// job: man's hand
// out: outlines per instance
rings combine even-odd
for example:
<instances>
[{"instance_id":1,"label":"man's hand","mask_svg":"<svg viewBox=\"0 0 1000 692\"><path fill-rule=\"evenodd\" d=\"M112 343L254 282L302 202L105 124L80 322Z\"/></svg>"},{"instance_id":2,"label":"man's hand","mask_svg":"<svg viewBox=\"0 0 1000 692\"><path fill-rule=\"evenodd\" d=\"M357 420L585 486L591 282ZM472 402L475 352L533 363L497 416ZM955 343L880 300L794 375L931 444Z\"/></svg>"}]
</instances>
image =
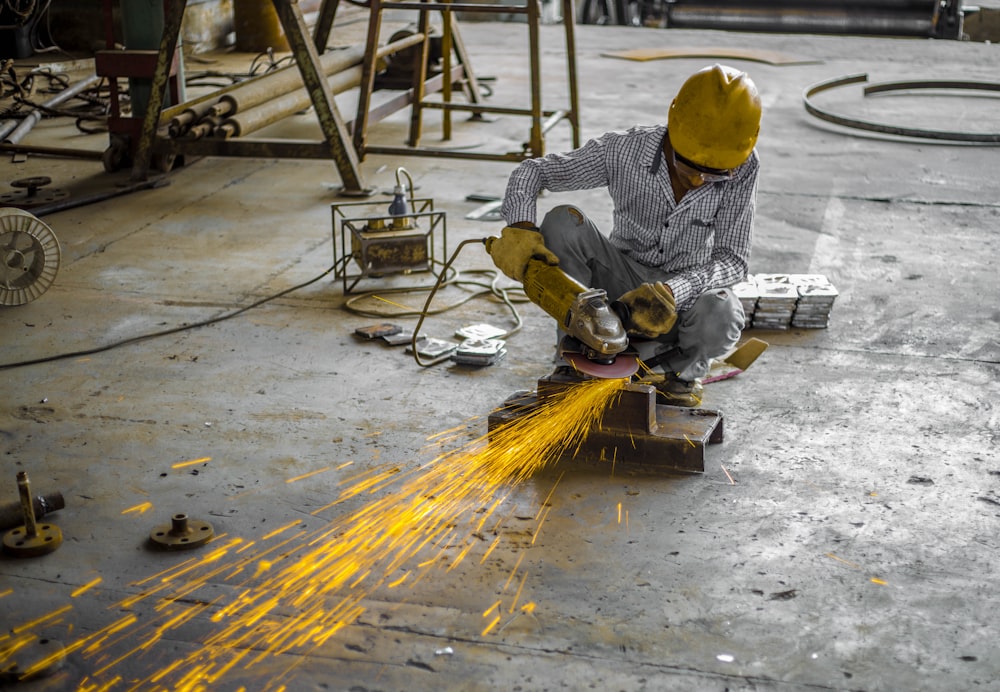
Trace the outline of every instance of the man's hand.
<instances>
[{"instance_id":1,"label":"man's hand","mask_svg":"<svg viewBox=\"0 0 1000 692\"><path fill-rule=\"evenodd\" d=\"M540 231L508 226L502 230L501 237L489 239L486 245L487 251L491 256L495 264L505 275L517 281L523 281L525 268L531 259L539 259L550 265L559 265L558 257L545 247Z\"/></svg>"},{"instance_id":2,"label":"man's hand","mask_svg":"<svg viewBox=\"0 0 1000 692\"><path fill-rule=\"evenodd\" d=\"M617 302L626 307L627 314L623 316L623 325L628 333L652 339L668 333L673 327L677 319L677 315L674 298L671 290L664 282L652 282L643 284L622 295Z\"/></svg>"}]
</instances>

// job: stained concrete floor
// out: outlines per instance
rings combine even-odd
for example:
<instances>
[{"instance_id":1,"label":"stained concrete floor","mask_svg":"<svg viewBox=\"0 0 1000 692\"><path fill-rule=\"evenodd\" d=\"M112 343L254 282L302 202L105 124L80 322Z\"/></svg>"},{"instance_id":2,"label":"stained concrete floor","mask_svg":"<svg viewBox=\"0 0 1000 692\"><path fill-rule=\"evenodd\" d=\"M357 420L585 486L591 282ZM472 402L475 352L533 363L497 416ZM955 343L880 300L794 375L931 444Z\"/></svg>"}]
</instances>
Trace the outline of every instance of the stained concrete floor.
<instances>
[{"instance_id":1,"label":"stained concrete floor","mask_svg":"<svg viewBox=\"0 0 1000 692\"><path fill-rule=\"evenodd\" d=\"M763 94L762 168L752 272L824 272L840 290L829 329L747 333L772 344L748 373L708 387L706 405L725 411L725 442L709 448L704 475L678 476L617 466L561 464L470 510L492 516L480 541L464 518L444 555L428 550L362 588L361 613L323 643L240 663L204 690L375 690L447 689L910 690L1000 689L996 617L1000 492L997 273L1000 184L997 147L894 140L826 125L803 111L802 90L817 81L864 71L875 81L921 78L996 78L1000 57L996 45L919 40L650 30L578 27L582 136L662 119L670 94L705 58L633 63L601 56L602 52L640 47L733 47L779 51L804 61L790 66L726 60L750 72ZM16 501L15 472L28 471L35 491L62 491L67 507L44 518L62 528L63 547L40 559L0 559L0 619L4 632L35 633L72 649L52 675L11 689L171 689L206 654L221 662L248 648L221 637L217 613L234 603L278 542L288 538L286 565L306 551L301 535L349 525L371 503L400 491L394 486L329 507L360 472L387 469L418 474L435 453L427 438L456 428L443 447L460 447L485 432L487 414L514 391L528 389L551 368L551 323L539 310L522 304L523 329L509 339L509 356L493 368L419 367L399 349L355 339L352 331L380 319L347 311L340 281L329 276L226 321L104 351L18 368L9 364L72 353L218 316L317 277L332 263L330 206L339 177L330 162L203 159L172 172L169 186L43 217L62 242L63 263L53 288L26 307L0 309L4 394L0 417L3 462L0 501ZM449 245L497 231L497 225L465 219L471 193L499 195L510 165L449 159L370 157L363 167L369 183L385 192L400 164L447 215ZM997 132L995 98L911 95L866 99L847 89L825 95L828 108L914 126ZM523 102L527 91L523 26L467 23L462 27L478 74L494 76L495 103ZM26 163L2 163L7 180L45 173L73 191L108 189L128 176L103 174L98 164L31 157ZM145 537L177 512L214 523L217 543L185 554L151 551ZM506 116L489 123L459 123L456 143L507 151L527 137L524 121ZM481 298L425 321L424 331L441 337L470 322L513 323L504 306ZM547 108L564 103L561 32L544 26ZM106 138L47 123L32 134L34 142L104 149ZM206 577L204 566L168 583L157 577L236 539L245 541L216 560L231 568ZM542 208L570 198L604 222L611 215L603 192L543 197ZM304 617L308 607L282 603L258 624L264 632ZM406 118L373 127L372 140L400 144ZM474 245L456 261L465 276L490 263ZM395 581L431 556L441 560L416 583ZM156 635L159 616L180 611L192 619ZM123 630L89 650L78 644L121 621ZM427 284L416 274L373 283L376 289ZM550 151L567 147L569 128L561 124L548 137ZM316 131L307 113L281 126L294 133ZM418 308L425 294L396 294L392 301ZM330 607L351 590L326 595ZM472 552L450 570L466 543Z\"/></svg>"}]
</instances>

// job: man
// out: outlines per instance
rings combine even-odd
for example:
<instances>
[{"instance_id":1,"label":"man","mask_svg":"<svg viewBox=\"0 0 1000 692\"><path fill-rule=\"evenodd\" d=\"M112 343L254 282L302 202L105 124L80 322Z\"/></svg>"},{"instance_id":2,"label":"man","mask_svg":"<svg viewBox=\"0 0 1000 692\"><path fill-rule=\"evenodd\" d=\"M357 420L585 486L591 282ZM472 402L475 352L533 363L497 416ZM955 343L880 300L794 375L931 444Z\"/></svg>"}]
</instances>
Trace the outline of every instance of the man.
<instances>
[{"instance_id":1,"label":"man","mask_svg":"<svg viewBox=\"0 0 1000 692\"><path fill-rule=\"evenodd\" d=\"M573 151L524 161L511 173L501 211L508 225L489 251L496 265L511 278L522 281L524 267L533 256L557 265L584 285L601 289L628 309L627 327L642 360L659 363L665 374L651 378L659 392L673 405L696 406L702 402L699 379L707 373L711 360L735 347L744 324L744 312L730 287L746 277L750 254L759 165L755 149L761 116L760 98L754 83L745 73L717 64L696 72L685 81L671 104L666 125L633 127L626 132L609 132ZM581 210L571 205L556 206L536 227L536 200L541 190L560 191L591 189L606 186L613 201L613 229L607 238Z\"/></svg>"}]
</instances>

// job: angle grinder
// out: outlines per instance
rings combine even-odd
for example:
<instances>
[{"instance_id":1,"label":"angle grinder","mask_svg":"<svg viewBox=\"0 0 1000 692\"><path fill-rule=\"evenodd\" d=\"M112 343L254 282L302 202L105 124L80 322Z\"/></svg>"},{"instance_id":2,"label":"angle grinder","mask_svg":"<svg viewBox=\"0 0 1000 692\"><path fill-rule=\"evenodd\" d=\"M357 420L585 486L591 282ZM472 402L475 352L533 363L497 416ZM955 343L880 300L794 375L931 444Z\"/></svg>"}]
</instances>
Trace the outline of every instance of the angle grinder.
<instances>
[{"instance_id":1,"label":"angle grinder","mask_svg":"<svg viewBox=\"0 0 1000 692\"><path fill-rule=\"evenodd\" d=\"M551 265L542 260L532 258L524 269L523 288L528 299L554 318L570 338L563 339L560 345L560 355L579 371L598 378L626 378L638 371L638 359L634 353L627 353L629 339L621 317L612 307L604 290L585 286L555 265ZM495 237L483 239L488 253Z\"/></svg>"}]
</instances>

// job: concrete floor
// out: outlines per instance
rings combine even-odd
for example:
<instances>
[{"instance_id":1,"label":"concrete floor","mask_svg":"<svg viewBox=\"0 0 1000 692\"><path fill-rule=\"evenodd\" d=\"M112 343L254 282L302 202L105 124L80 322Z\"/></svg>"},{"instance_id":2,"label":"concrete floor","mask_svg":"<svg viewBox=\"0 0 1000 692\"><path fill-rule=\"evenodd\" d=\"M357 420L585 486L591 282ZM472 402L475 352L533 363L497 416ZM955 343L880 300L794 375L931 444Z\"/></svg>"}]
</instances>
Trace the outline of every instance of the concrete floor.
<instances>
[{"instance_id":1,"label":"concrete floor","mask_svg":"<svg viewBox=\"0 0 1000 692\"><path fill-rule=\"evenodd\" d=\"M997 147L893 140L828 126L803 111L802 90L817 81L864 71L875 81L923 78L995 79L1000 63L996 44L877 38L762 35L584 26L578 29L583 136L660 119L682 79L711 60L699 58L636 63L601 56L610 49L714 46L779 51L803 61L785 66L729 59L754 77L763 95L762 168L752 272L824 273L840 291L829 330L748 331L772 345L747 374L708 386L705 405L725 411L725 442L709 448L705 474L681 477L629 468L564 464L498 495L485 540L463 519L445 566L467 542L473 550L455 569L432 568L420 582L393 585L413 564L396 567L362 592L362 612L320 646L298 646L249 666L245 658L206 690L552 690L1000 690L996 619L1000 491L997 272L1000 182ZM211 617L237 600L270 549L287 538L285 565L307 551L302 536L345 525L396 486L325 509L362 471L395 468L417 474L434 453L427 438L457 427L454 447L485 433L486 415L515 390L529 389L551 369L551 322L539 309L521 305L525 328L509 339L509 356L493 368L419 367L400 349L354 339L353 330L380 320L345 310L340 281L328 277L227 321L84 356L3 370L1 501L16 501L15 472L27 470L37 492L62 491L67 507L44 518L62 528L64 545L45 558L0 560L0 624L61 642L72 652L49 677L11 685L22 690L171 689L206 656L226 662L246 645L210 646L222 626ZM2 364L70 353L218 316L318 276L332 261L330 209L339 176L329 161L204 159L172 172L169 186L43 217L62 242L63 263L53 288L26 307L0 309ZM371 157L363 163L368 182L385 192L401 164L448 218L449 253L462 240L498 232L497 224L466 220L469 193L500 195L511 165L446 159ZM915 126L1000 132L995 97L895 96L867 99L846 88L823 99L830 109ZM495 104L524 103L527 93L524 27L466 22L462 29L479 76L495 76ZM2 165L5 180L46 173L76 194L122 182L96 164L35 157ZM170 553L148 550L146 536L177 512L212 522L220 539L198 551ZM525 120L505 116L490 123L457 123L456 143L493 151L516 149L527 136ZM512 326L503 305L481 298L427 320L423 331L442 337L473 321ZM561 29L545 26L546 108L565 104ZM47 122L30 142L104 149L106 137ZM603 192L545 196L542 208L570 198L606 224L611 212ZM264 630L301 618L304 607L282 603L258 624ZM254 545L216 560L234 568L210 574L205 557L237 538ZM405 115L373 128L371 140L401 145ZM136 619L91 650L78 644L131 614ZM456 263L465 272L490 266L482 250L472 245ZM281 126L293 134L316 132L308 113ZM560 124L549 135L549 150L567 148L569 127ZM427 276L374 281L370 288L426 284ZM201 560L192 571L168 583L156 575ZM179 626L156 629L176 608L192 617ZM419 308L424 293L391 299Z\"/></svg>"}]
</instances>

